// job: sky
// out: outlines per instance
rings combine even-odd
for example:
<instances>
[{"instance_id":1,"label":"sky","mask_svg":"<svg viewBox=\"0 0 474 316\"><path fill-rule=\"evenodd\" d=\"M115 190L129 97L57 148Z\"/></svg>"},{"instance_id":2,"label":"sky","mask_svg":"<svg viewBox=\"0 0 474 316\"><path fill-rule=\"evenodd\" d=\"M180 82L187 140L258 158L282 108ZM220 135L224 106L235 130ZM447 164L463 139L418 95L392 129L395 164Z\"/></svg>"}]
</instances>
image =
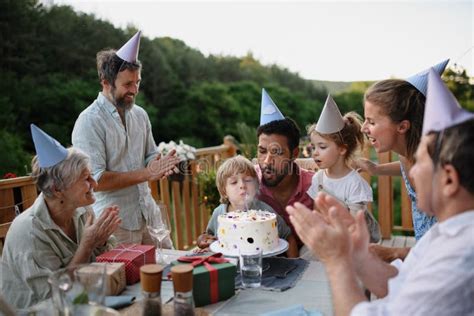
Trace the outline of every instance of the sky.
<instances>
[{"instance_id":1,"label":"sky","mask_svg":"<svg viewBox=\"0 0 474 316\"><path fill-rule=\"evenodd\" d=\"M380 80L391 77L406 78L448 58L451 60L449 66L456 64L465 68L470 76L474 75L474 5L472 0L392 1L317 1L223 0L215 1L183 0L167 1L157 0L127 1L45 0L41 2L70 5L77 11L94 14L98 18L109 21L117 27L122 28L132 25L142 30L143 34L150 38L166 36L182 40L189 46L205 54L243 56L249 52L265 65L277 64L299 74L306 79L338 81Z\"/></svg>"}]
</instances>

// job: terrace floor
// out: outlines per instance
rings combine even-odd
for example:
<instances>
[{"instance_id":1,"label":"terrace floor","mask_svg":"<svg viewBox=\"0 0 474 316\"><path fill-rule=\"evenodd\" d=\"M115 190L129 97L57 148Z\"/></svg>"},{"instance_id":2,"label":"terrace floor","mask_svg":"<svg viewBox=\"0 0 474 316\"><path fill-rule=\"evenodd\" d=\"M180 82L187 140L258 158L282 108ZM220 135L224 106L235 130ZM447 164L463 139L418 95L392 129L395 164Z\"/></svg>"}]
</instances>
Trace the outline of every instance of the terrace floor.
<instances>
[{"instance_id":1,"label":"terrace floor","mask_svg":"<svg viewBox=\"0 0 474 316\"><path fill-rule=\"evenodd\" d=\"M414 246L416 242L415 237L409 236L393 236L392 234L391 239L385 239L380 242L381 246L391 247L395 247L399 248L406 247L412 247Z\"/></svg>"}]
</instances>

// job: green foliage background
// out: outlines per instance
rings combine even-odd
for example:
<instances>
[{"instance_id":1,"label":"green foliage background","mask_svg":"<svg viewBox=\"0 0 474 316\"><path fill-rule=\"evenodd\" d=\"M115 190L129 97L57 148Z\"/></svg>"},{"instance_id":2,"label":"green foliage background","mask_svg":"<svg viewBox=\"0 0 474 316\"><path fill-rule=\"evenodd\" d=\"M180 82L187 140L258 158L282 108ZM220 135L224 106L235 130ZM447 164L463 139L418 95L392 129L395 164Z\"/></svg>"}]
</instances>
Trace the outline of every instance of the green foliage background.
<instances>
[{"instance_id":1,"label":"green foliage background","mask_svg":"<svg viewBox=\"0 0 474 316\"><path fill-rule=\"evenodd\" d=\"M69 6L44 7L35 0L4 0L0 14L0 153L0 177L7 172L14 172L21 176L26 173L34 151L29 129L30 123L35 123L66 146L70 144L71 131L78 114L95 99L100 88L95 67L95 54L103 48L118 48L137 31L132 26L124 30L115 28L111 23L97 19L94 15L77 13ZM317 120L327 95L327 86L346 88L334 97L343 113L353 109L362 114L362 96L366 83L333 83L315 82L301 78L298 74L277 65L263 65L250 54L242 57L224 56L206 56L177 39L142 37L140 55L143 64L141 92L136 102L146 109L150 117L156 142L180 139L196 147L220 144L227 133L249 139L249 131L256 128L259 120L261 88L265 87L284 114L295 119L302 129ZM466 82L467 75L454 72L450 75L451 87L458 97L470 100L468 106L473 109L473 87ZM240 143L245 143L246 139L239 139Z\"/></svg>"},{"instance_id":2,"label":"green foliage background","mask_svg":"<svg viewBox=\"0 0 474 316\"><path fill-rule=\"evenodd\" d=\"M100 88L95 67L95 54L103 48L118 48L136 32L132 26L125 30L118 29L108 22L97 19L92 15L77 13L67 6L44 7L34 0L7 0L0 14L0 49L1 53L0 64L0 122L1 144L0 176L9 171L25 175L25 168L34 152L28 125L35 123L65 145L69 145L72 128L79 113L95 99ZM196 147L220 144L226 134L236 135L237 123L244 123L255 129L258 124L262 86L267 89L284 114L294 118L299 124L304 125L315 119L321 109L326 93L325 88L317 88L309 81L303 79L295 73L275 65L264 66L250 54L243 57L221 56L205 56L200 52L187 46L184 42L170 38L141 38L140 58L143 64L141 92L136 103L146 108L151 120L156 142L180 139Z\"/></svg>"}]
</instances>

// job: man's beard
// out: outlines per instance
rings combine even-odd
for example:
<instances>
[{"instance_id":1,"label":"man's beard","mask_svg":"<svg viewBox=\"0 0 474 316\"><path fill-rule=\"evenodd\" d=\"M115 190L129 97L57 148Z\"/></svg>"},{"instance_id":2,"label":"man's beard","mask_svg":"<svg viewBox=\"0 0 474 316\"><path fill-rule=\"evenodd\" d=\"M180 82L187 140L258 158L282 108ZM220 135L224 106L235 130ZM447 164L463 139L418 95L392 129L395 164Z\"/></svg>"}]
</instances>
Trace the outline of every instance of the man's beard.
<instances>
[{"instance_id":1,"label":"man's beard","mask_svg":"<svg viewBox=\"0 0 474 316\"><path fill-rule=\"evenodd\" d=\"M270 187L275 187L289 174L291 166L291 164L284 164L284 166L283 170L279 173L274 172L276 171L271 167L261 168L262 174L262 182L265 186ZM276 173L275 178L270 180L266 179L264 174L266 170L270 170L272 173Z\"/></svg>"},{"instance_id":2,"label":"man's beard","mask_svg":"<svg viewBox=\"0 0 474 316\"><path fill-rule=\"evenodd\" d=\"M112 96L114 100L116 106L121 109L126 110L130 110L133 106L135 101L135 97L134 96L130 94L126 94L121 97L116 96L115 91L116 93L116 89L114 87L112 90ZM127 101L126 102L125 97L129 95L133 96L132 97L131 101Z\"/></svg>"}]
</instances>

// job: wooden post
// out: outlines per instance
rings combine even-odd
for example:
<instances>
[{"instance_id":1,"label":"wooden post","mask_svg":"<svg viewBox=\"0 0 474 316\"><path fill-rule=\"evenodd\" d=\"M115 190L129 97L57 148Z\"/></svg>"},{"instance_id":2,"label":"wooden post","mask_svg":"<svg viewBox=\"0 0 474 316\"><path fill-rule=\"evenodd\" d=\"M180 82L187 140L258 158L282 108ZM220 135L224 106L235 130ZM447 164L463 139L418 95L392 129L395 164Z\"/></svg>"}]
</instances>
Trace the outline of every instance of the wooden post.
<instances>
[{"instance_id":1,"label":"wooden post","mask_svg":"<svg viewBox=\"0 0 474 316\"><path fill-rule=\"evenodd\" d=\"M21 188L21 192L23 203L23 210L25 210L34 204L34 202L38 195L37 191L36 186L35 184L28 184L30 185L22 186Z\"/></svg>"},{"instance_id":2,"label":"wooden post","mask_svg":"<svg viewBox=\"0 0 474 316\"><path fill-rule=\"evenodd\" d=\"M163 204L165 205L167 213L168 213L168 219L170 220L171 230L170 236L173 242L173 244L176 248L177 242L176 227L177 223L174 220L173 213L171 208L170 195L169 186L169 182L167 178L163 178L159 180L160 186L160 190Z\"/></svg>"},{"instance_id":3,"label":"wooden post","mask_svg":"<svg viewBox=\"0 0 474 316\"><path fill-rule=\"evenodd\" d=\"M3 248L3 241L7 234L9 228L16 215L15 210L15 205L18 205L18 210L23 211L29 208L35 201L38 195L37 189L32 177L30 176L23 176L25 177L20 177L9 179L0 180L0 255ZM15 190L20 191L20 199L15 200Z\"/></svg>"},{"instance_id":4,"label":"wooden post","mask_svg":"<svg viewBox=\"0 0 474 316\"><path fill-rule=\"evenodd\" d=\"M170 199L169 182L167 178L164 178L160 180L160 190L162 198L162 200L166 207L168 212L169 219L171 220L171 208Z\"/></svg>"},{"instance_id":5,"label":"wooden post","mask_svg":"<svg viewBox=\"0 0 474 316\"><path fill-rule=\"evenodd\" d=\"M191 189L192 198L193 214L192 214L194 221L194 240L198 239L197 238L202 232L200 228L200 211L199 213L200 208L199 191L198 189L197 176L196 164L193 162L191 165L192 174Z\"/></svg>"},{"instance_id":6,"label":"wooden post","mask_svg":"<svg viewBox=\"0 0 474 316\"><path fill-rule=\"evenodd\" d=\"M186 242L186 248L190 247L193 243L192 226L192 214L191 205L190 182L190 176L186 174L183 184L183 191L182 191L184 203L185 220Z\"/></svg>"},{"instance_id":7,"label":"wooden post","mask_svg":"<svg viewBox=\"0 0 474 316\"><path fill-rule=\"evenodd\" d=\"M9 189L4 189L0 190L0 224L10 222L14 219L15 215L15 210L14 206L15 204L13 188L7 188ZM0 235L0 238L5 237L2 235Z\"/></svg>"},{"instance_id":8,"label":"wooden post","mask_svg":"<svg viewBox=\"0 0 474 316\"><path fill-rule=\"evenodd\" d=\"M177 242L177 249L179 250L184 249L184 245L182 225L182 210L180 196L180 183L176 181L172 181L172 195L174 210L173 215L175 226L177 238L176 240Z\"/></svg>"},{"instance_id":9,"label":"wooden post","mask_svg":"<svg viewBox=\"0 0 474 316\"><path fill-rule=\"evenodd\" d=\"M150 188L153 199L157 202L161 199L160 198L158 190L158 181L156 180L154 181L148 181L148 184Z\"/></svg>"},{"instance_id":10,"label":"wooden post","mask_svg":"<svg viewBox=\"0 0 474 316\"><path fill-rule=\"evenodd\" d=\"M366 172L361 172L360 174L369 185L370 187L371 185L371 176ZM370 160L370 150L369 146L365 146L363 151L362 154L363 157ZM374 203L369 203L368 206L368 211L372 213L373 212L373 208L372 204Z\"/></svg>"},{"instance_id":11,"label":"wooden post","mask_svg":"<svg viewBox=\"0 0 474 316\"><path fill-rule=\"evenodd\" d=\"M206 205L202 204L200 206L200 216L201 226L200 231L203 232L206 230L209 217L208 212Z\"/></svg>"},{"instance_id":12,"label":"wooden post","mask_svg":"<svg viewBox=\"0 0 474 316\"><path fill-rule=\"evenodd\" d=\"M224 137L223 144L229 147L227 151L224 153L223 154L222 158L227 158L235 156L237 152L237 148L235 139L233 136L229 135L228 135Z\"/></svg>"},{"instance_id":13,"label":"wooden post","mask_svg":"<svg viewBox=\"0 0 474 316\"><path fill-rule=\"evenodd\" d=\"M378 207L379 223L381 228L382 238L391 238L393 221L393 197L392 182L392 178L388 176L378 177L378 200L379 198ZM378 159L380 164L391 162L391 152L384 153L378 154Z\"/></svg>"},{"instance_id":14,"label":"wooden post","mask_svg":"<svg viewBox=\"0 0 474 316\"><path fill-rule=\"evenodd\" d=\"M14 206L15 204L13 190L13 188L8 188L10 189L0 190L0 252L0 256L3 251L4 240L6 236L11 223L15 216Z\"/></svg>"}]
</instances>

